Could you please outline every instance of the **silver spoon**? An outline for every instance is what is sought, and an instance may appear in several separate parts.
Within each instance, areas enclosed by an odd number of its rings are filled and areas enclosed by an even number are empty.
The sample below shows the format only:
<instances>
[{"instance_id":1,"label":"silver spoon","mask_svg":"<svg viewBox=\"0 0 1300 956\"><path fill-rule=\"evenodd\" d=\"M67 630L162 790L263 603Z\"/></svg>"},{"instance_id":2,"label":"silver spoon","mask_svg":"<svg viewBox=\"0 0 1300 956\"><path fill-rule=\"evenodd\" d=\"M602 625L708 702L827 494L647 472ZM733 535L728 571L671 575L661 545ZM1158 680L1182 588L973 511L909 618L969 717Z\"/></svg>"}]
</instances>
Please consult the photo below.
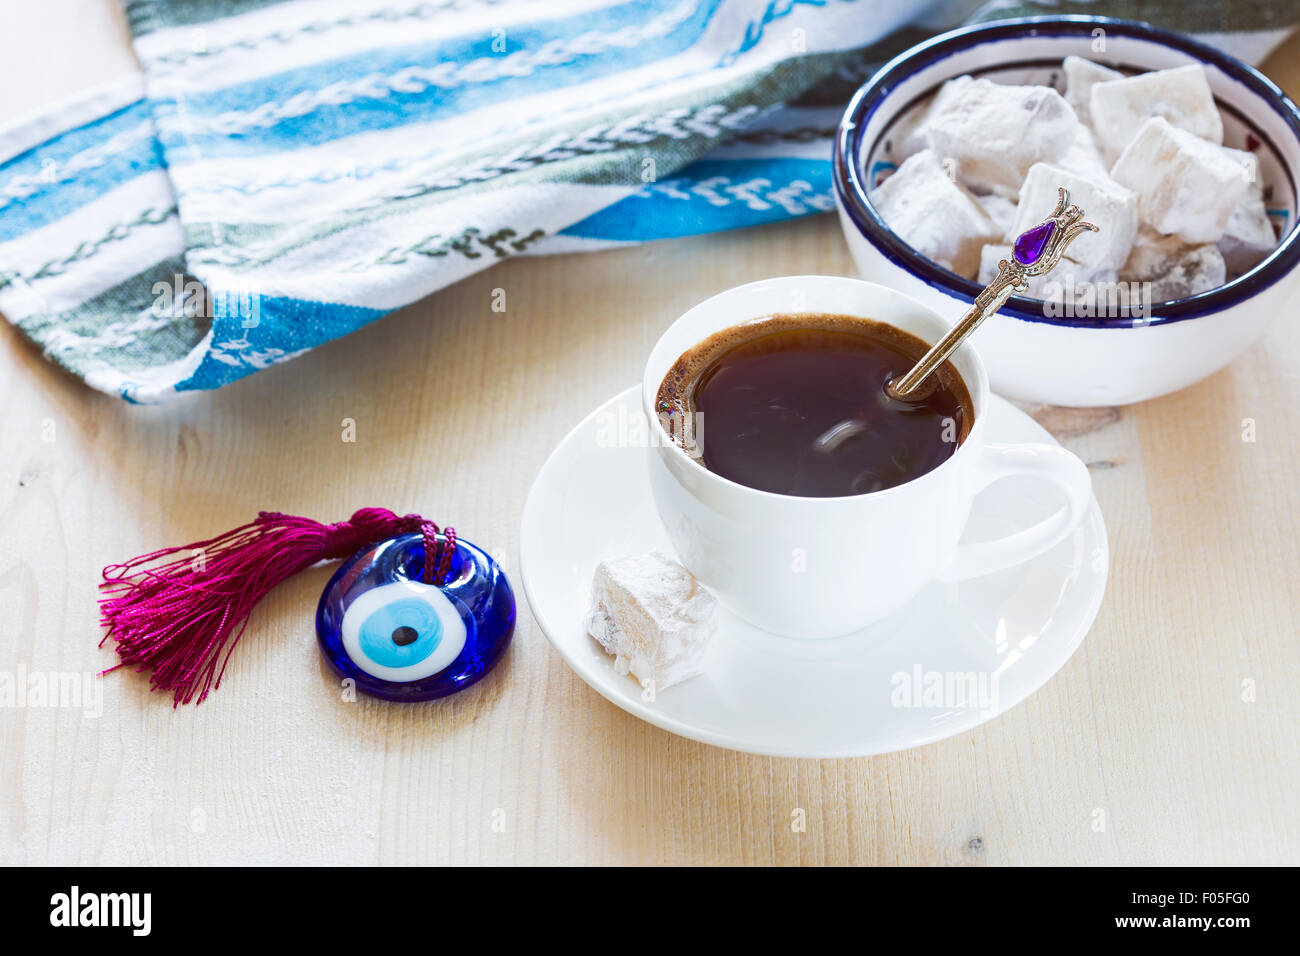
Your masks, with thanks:
<instances>
[{"instance_id":1,"label":"silver spoon","mask_svg":"<svg viewBox=\"0 0 1300 956\"><path fill-rule=\"evenodd\" d=\"M998 310L1012 294L1027 292L1029 278L1047 273L1057 265L1067 246L1085 231L1099 231L1095 224L1083 220L1084 212L1079 206L1070 204L1068 190L1058 186L1059 199L1055 210L1047 220L1018 236L1013 245L1012 258L1000 260L998 276L979 293L969 311L903 376L886 384L884 391L893 398L905 400L915 395L921 385L983 321Z\"/></svg>"}]
</instances>

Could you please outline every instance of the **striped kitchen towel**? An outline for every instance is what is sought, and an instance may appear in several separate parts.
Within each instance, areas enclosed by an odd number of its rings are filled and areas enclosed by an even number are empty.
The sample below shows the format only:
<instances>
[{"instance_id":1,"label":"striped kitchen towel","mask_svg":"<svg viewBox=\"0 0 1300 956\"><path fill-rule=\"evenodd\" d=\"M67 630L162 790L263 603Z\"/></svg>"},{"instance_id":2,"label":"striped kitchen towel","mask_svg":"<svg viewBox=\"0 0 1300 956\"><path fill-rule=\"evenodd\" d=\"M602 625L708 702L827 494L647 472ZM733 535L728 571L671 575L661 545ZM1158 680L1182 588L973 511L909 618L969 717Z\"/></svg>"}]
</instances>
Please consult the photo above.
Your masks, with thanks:
<instances>
[{"instance_id":1,"label":"striped kitchen towel","mask_svg":"<svg viewBox=\"0 0 1300 956\"><path fill-rule=\"evenodd\" d=\"M936 0L407 0L128 0L126 7L142 72L0 132L0 311L56 361L92 386L137 402L159 401L183 391L213 389L346 333L510 255L585 250L744 226L830 210L830 137L848 96L880 62L918 40L964 21L1052 12L1106 13L1169 22L1257 61L1283 37L1295 15L1277 0L1183 4L1170 0L1105 3Z\"/></svg>"}]
</instances>

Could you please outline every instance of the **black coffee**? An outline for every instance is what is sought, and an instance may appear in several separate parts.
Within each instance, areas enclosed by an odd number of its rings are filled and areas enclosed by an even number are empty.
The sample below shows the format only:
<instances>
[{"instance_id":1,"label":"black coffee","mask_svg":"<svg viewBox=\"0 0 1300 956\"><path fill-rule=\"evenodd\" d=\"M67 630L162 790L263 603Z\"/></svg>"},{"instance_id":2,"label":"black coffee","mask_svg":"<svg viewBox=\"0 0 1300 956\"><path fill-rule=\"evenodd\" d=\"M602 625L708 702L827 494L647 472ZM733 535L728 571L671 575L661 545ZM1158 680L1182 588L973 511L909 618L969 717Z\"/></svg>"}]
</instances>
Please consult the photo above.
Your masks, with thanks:
<instances>
[{"instance_id":1,"label":"black coffee","mask_svg":"<svg viewBox=\"0 0 1300 956\"><path fill-rule=\"evenodd\" d=\"M829 497L863 494L893 487L931 471L953 454L973 423L973 408L967 388L951 363L945 363L923 386L924 394L902 402L887 396L884 384L908 371L929 347L911 334L871 320L842 315L784 314L721 331L682 355L665 376L657 394L657 409L676 439L710 471L755 489L796 496ZM679 422L695 422L695 428L678 428Z\"/></svg>"}]
</instances>

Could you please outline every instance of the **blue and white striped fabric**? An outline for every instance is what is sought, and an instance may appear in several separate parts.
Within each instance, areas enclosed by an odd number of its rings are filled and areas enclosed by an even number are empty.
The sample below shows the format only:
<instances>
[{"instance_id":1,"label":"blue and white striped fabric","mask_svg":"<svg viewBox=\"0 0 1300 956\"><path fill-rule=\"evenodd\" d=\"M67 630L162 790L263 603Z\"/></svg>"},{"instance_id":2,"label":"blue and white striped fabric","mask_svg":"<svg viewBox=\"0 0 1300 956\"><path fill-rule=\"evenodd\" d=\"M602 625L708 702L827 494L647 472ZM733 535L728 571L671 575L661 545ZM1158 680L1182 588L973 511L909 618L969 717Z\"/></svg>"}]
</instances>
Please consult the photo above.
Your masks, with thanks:
<instances>
[{"instance_id":1,"label":"blue and white striped fabric","mask_svg":"<svg viewBox=\"0 0 1300 956\"><path fill-rule=\"evenodd\" d=\"M850 91L882 58L970 12L959 0L634 0L129 0L127 7L142 73L0 133L0 310L59 363L97 388L140 402L223 385L330 340L508 256L598 248L769 222L830 209L829 138ZM901 29L925 14L931 25Z\"/></svg>"}]
</instances>

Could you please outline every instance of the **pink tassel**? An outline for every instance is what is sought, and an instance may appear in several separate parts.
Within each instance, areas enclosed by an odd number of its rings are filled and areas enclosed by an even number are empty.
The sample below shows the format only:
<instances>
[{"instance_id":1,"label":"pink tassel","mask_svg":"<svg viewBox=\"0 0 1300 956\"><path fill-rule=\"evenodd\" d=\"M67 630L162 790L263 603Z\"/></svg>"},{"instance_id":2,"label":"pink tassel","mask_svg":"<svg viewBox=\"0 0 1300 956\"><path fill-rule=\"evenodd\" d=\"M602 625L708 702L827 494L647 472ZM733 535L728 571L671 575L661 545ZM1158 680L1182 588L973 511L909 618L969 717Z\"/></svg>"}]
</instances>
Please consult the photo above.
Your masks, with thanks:
<instances>
[{"instance_id":1,"label":"pink tassel","mask_svg":"<svg viewBox=\"0 0 1300 956\"><path fill-rule=\"evenodd\" d=\"M416 515L399 516L383 508L362 508L347 521L326 525L309 519L272 512L260 512L256 520L210 539L147 554L103 569L105 596L101 598L101 624L109 629L102 642L113 639L121 662L103 673L125 666L151 671L150 688L174 692L174 706L196 699L201 703L211 690L219 686L230 655L243 633L255 604L276 585L321 560L346 558L367 545L405 533L422 531L425 541L425 579L430 583L440 584L448 574L455 545L454 529L444 529L445 546L439 546L437 525Z\"/></svg>"}]
</instances>

